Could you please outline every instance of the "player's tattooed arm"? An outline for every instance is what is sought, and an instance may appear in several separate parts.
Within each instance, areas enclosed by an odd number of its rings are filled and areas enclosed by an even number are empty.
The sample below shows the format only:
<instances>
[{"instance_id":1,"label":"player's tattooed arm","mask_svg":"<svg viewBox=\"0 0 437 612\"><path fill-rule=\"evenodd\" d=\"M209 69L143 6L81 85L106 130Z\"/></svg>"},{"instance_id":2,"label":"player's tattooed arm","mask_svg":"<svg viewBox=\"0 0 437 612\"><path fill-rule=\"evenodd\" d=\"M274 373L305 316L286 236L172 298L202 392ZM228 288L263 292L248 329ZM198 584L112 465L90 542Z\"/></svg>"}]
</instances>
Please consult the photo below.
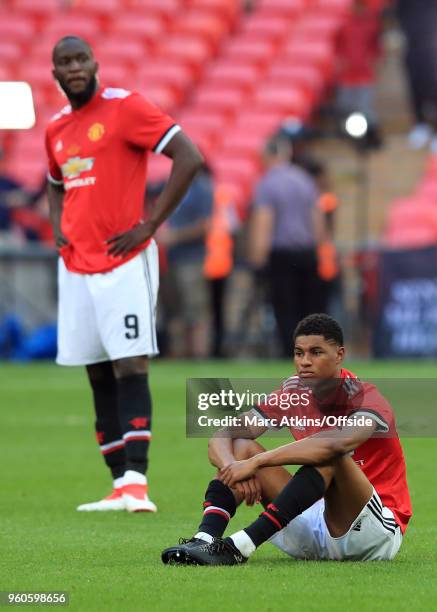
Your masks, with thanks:
<instances>
[{"instance_id":1,"label":"player's tattooed arm","mask_svg":"<svg viewBox=\"0 0 437 612\"><path fill-rule=\"evenodd\" d=\"M63 207L63 203L65 191L62 185L55 185L51 183L48 183L48 190L47 190L49 206L49 214L54 236L55 244L58 249L68 245L68 239L63 234L61 230L61 220Z\"/></svg>"}]
</instances>

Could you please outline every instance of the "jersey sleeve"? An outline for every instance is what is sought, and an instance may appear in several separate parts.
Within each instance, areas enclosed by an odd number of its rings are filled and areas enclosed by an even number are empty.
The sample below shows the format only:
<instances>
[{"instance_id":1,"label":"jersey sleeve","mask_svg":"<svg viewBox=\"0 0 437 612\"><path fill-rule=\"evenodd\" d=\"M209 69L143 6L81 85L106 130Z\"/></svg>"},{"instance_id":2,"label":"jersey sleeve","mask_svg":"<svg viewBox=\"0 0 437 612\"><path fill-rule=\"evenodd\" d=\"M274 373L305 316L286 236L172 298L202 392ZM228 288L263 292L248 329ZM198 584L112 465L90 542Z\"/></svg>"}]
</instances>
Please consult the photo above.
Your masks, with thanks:
<instances>
[{"instance_id":1,"label":"jersey sleeve","mask_svg":"<svg viewBox=\"0 0 437 612\"><path fill-rule=\"evenodd\" d=\"M393 411L388 401L385 399L374 385L364 384L363 393L352 402L350 411L348 416L364 416L373 419L376 424L375 433L386 433L394 429L395 425Z\"/></svg>"},{"instance_id":2,"label":"jersey sleeve","mask_svg":"<svg viewBox=\"0 0 437 612\"><path fill-rule=\"evenodd\" d=\"M62 172L57 163L52 150L49 136L49 132L47 129L45 139L45 145L48 161L48 169L47 178L49 182L55 185L63 185L63 177Z\"/></svg>"},{"instance_id":3,"label":"jersey sleeve","mask_svg":"<svg viewBox=\"0 0 437 612\"><path fill-rule=\"evenodd\" d=\"M181 129L171 117L158 109L154 104L138 93L133 93L123 100L122 104L121 131L122 137L131 144L160 154L166 146L171 140Z\"/></svg>"}]
</instances>

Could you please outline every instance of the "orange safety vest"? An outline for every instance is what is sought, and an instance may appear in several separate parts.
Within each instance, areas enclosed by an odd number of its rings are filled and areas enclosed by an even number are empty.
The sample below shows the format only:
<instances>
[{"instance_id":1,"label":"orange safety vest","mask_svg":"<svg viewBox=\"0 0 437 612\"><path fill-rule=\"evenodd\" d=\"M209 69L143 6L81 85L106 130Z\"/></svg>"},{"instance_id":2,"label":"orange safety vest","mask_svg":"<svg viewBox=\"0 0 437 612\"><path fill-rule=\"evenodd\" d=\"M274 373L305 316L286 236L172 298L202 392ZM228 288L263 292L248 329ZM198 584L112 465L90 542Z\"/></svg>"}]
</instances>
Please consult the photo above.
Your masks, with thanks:
<instances>
[{"instance_id":1,"label":"orange safety vest","mask_svg":"<svg viewBox=\"0 0 437 612\"><path fill-rule=\"evenodd\" d=\"M318 271L319 277L323 280L330 281L337 277L339 273L339 267L336 249L334 243L328 240L319 245L317 250L318 260ZM337 208L339 203L334 193L326 192L320 196L318 203L319 207L327 214L332 212Z\"/></svg>"},{"instance_id":2,"label":"orange safety vest","mask_svg":"<svg viewBox=\"0 0 437 612\"><path fill-rule=\"evenodd\" d=\"M233 240L231 235L230 220L230 207L232 204L229 194L224 186L219 185L215 188L213 211L206 238L206 252L204 264L204 271L205 277L212 280L227 277L233 269Z\"/></svg>"}]
</instances>

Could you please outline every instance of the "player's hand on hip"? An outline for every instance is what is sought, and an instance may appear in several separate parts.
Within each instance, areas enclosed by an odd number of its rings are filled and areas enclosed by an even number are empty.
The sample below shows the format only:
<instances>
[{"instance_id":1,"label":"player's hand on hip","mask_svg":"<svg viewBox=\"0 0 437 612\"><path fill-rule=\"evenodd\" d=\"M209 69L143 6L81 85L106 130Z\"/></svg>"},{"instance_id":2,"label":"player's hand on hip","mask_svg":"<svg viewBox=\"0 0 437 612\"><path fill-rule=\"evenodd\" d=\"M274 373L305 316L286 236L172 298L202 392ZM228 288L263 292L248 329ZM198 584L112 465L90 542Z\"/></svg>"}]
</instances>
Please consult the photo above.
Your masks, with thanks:
<instances>
[{"instance_id":1,"label":"player's hand on hip","mask_svg":"<svg viewBox=\"0 0 437 612\"><path fill-rule=\"evenodd\" d=\"M250 459L237 461L226 466L219 471L219 479L225 484L230 487L234 486L236 483L247 480L255 475L257 469L256 464Z\"/></svg>"},{"instance_id":2,"label":"player's hand on hip","mask_svg":"<svg viewBox=\"0 0 437 612\"><path fill-rule=\"evenodd\" d=\"M147 223L141 223L126 232L113 236L106 241L106 244L109 245L108 254L114 256L122 256L127 254L134 249L151 238L155 230Z\"/></svg>"},{"instance_id":3,"label":"player's hand on hip","mask_svg":"<svg viewBox=\"0 0 437 612\"><path fill-rule=\"evenodd\" d=\"M69 243L68 239L67 239L61 231L62 230L54 230L54 237L55 245L57 249L60 249L68 245Z\"/></svg>"}]
</instances>

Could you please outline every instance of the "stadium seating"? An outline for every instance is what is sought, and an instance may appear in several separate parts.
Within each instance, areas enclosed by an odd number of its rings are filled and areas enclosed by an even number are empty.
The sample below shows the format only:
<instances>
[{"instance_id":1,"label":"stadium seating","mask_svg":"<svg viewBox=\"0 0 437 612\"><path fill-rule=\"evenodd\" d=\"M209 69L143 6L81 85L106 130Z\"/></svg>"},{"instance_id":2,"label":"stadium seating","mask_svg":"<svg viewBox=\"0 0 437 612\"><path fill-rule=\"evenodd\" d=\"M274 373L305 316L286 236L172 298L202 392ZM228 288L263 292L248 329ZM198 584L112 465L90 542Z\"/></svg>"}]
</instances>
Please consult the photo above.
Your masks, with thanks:
<instances>
[{"instance_id":1,"label":"stadium seating","mask_svg":"<svg viewBox=\"0 0 437 612\"><path fill-rule=\"evenodd\" d=\"M115 64L128 66L132 69L136 69L139 58L146 56L145 47L141 42L127 39L114 42L110 39L103 39L95 45L94 53L99 62L104 66L112 66Z\"/></svg>"},{"instance_id":2,"label":"stadium seating","mask_svg":"<svg viewBox=\"0 0 437 612\"><path fill-rule=\"evenodd\" d=\"M208 88L205 87L199 90L193 97L193 107L199 109L203 109L216 112L225 115L233 115L239 111L240 111L243 106L246 94L245 92L237 88L230 88L213 86Z\"/></svg>"},{"instance_id":3,"label":"stadium seating","mask_svg":"<svg viewBox=\"0 0 437 612\"><path fill-rule=\"evenodd\" d=\"M263 142L286 117L310 118L329 86L335 60L334 37L353 0L258 0L249 11L245 11L241 0L74 0L69 8L60 8L57 0L7 0L13 8L13 13L0 12L0 77L27 79L33 87L38 119L35 133L39 139L42 123L65 103L51 77L50 58L53 45L61 36L73 33L83 36L93 45L103 84L139 90L165 110L171 112L210 160L219 180L227 185L240 203L249 196L252 185L260 171L259 155ZM11 160L19 166L17 174L28 182L29 156L39 150L33 139L18 136ZM168 162L151 161L151 177L161 175ZM37 32L40 38L29 59L25 54Z\"/></svg>"},{"instance_id":4,"label":"stadium seating","mask_svg":"<svg viewBox=\"0 0 437 612\"><path fill-rule=\"evenodd\" d=\"M90 16L74 14L68 14L66 13L56 16L47 23L44 29L44 36L53 44L62 37L73 34L83 37L93 45L101 30L100 25L97 18Z\"/></svg>"},{"instance_id":5,"label":"stadium seating","mask_svg":"<svg viewBox=\"0 0 437 612\"><path fill-rule=\"evenodd\" d=\"M208 70L204 80L205 85L213 85L223 87L237 86L250 91L256 86L258 79L260 75L260 71L256 65L245 63L236 63L235 61L223 60L220 57Z\"/></svg>"},{"instance_id":6,"label":"stadium seating","mask_svg":"<svg viewBox=\"0 0 437 612\"><path fill-rule=\"evenodd\" d=\"M159 0L158 2L155 0L128 0L125 4L125 8L129 8L134 10L141 11L144 15L160 17L168 23L171 23L183 5L182 0Z\"/></svg>"},{"instance_id":7,"label":"stadium seating","mask_svg":"<svg viewBox=\"0 0 437 612\"><path fill-rule=\"evenodd\" d=\"M21 45L11 40L6 40L0 39L0 59L3 64L11 65L15 65L19 63L21 59L23 53Z\"/></svg>"},{"instance_id":8,"label":"stadium seating","mask_svg":"<svg viewBox=\"0 0 437 612\"><path fill-rule=\"evenodd\" d=\"M11 14L4 10L0 12L0 40L2 43L9 42L17 44L25 44L29 43L36 32L35 24L31 18L24 14Z\"/></svg>"},{"instance_id":9,"label":"stadium seating","mask_svg":"<svg viewBox=\"0 0 437 612\"><path fill-rule=\"evenodd\" d=\"M174 21L172 25L170 34L194 36L201 39L211 46L211 50L214 51L225 34L229 29L229 26L225 19L219 16L205 12L191 12L193 13L183 14L179 19Z\"/></svg>"},{"instance_id":10,"label":"stadium seating","mask_svg":"<svg viewBox=\"0 0 437 612\"><path fill-rule=\"evenodd\" d=\"M109 34L114 43L124 40L127 41L137 40L142 42L151 46L155 44L157 40L161 37L165 28L165 23L162 16L154 14L150 15L137 11L130 11L128 12L123 12L117 15L117 19L113 21ZM137 62L141 62L141 58L137 58Z\"/></svg>"},{"instance_id":11,"label":"stadium seating","mask_svg":"<svg viewBox=\"0 0 437 612\"><path fill-rule=\"evenodd\" d=\"M59 0L38 0L38 3L33 0L13 0L11 4L16 14L28 16L32 16L38 18L47 18L56 14L59 12Z\"/></svg>"},{"instance_id":12,"label":"stadium seating","mask_svg":"<svg viewBox=\"0 0 437 612\"><path fill-rule=\"evenodd\" d=\"M145 62L144 67L139 68L137 76L137 81L145 91L150 84L154 86L159 85L166 86L172 89L179 95L183 96L193 81L193 72L189 66L182 62L174 62L170 63L165 60L160 60L154 59L152 62Z\"/></svg>"}]
</instances>

